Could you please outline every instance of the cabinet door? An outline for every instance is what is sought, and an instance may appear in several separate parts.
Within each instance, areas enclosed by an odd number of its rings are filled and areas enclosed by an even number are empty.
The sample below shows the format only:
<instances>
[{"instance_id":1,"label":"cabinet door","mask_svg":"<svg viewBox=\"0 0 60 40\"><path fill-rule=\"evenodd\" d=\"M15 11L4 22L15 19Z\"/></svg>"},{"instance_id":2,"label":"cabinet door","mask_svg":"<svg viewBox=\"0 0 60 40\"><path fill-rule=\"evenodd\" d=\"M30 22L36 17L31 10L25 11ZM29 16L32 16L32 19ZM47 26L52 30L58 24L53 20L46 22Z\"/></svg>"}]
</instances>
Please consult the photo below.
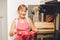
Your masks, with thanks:
<instances>
[{"instance_id":1,"label":"cabinet door","mask_svg":"<svg viewBox=\"0 0 60 40\"><path fill-rule=\"evenodd\" d=\"M7 0L0 0L0 40L7 40L8 38L8 37L7 34L8 36L7 31Z\"/></svg>"},{"instance_id":2,"label":"cabinet door","mask_svg":"<svg viewBox=\"0 0 60 40\"><path fill-rule=\"evenodd\" d=\"M2 18L0 16L0 40L2 40L2 21L1 20Z\"/></svg>"}]
</instances>

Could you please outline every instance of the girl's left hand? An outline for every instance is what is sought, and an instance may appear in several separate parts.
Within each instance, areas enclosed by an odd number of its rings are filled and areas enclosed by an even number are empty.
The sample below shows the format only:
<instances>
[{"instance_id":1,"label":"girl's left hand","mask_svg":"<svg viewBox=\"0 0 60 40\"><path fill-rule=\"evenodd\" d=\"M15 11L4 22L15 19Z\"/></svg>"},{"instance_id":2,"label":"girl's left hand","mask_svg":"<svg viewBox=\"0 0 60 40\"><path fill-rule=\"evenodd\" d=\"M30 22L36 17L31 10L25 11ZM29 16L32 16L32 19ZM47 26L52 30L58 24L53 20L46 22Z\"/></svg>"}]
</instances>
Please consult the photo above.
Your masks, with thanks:
<instances>
[{"instance_id":1,"label":"girl's left hand","mask_svg":"<svg viewBox=\"0 0 60 40\"><path fill-rule=\"evenodd\" d=\"M33 30L36 34L37 30L38 29L33 29L32 32Z\"/></svg>"}]
</instances>

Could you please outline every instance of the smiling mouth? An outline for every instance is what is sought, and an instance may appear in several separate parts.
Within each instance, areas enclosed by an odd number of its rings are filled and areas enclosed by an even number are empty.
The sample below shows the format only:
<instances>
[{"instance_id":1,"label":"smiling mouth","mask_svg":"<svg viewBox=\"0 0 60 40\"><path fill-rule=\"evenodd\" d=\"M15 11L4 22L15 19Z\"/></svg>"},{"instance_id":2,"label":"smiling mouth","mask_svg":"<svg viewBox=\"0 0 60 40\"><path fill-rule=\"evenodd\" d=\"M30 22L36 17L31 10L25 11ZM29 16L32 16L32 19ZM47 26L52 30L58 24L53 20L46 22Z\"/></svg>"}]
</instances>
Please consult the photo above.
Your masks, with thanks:
<instances>
[{"instance_id":1,"label":"smiling mouth","mask_svg":"<svg viewBox=\"0 0 60 40\"><path fill-rule=\"evenodd\" d=\"M22 14L24 16L27 14Z\"/></svg>"}]
</instances>

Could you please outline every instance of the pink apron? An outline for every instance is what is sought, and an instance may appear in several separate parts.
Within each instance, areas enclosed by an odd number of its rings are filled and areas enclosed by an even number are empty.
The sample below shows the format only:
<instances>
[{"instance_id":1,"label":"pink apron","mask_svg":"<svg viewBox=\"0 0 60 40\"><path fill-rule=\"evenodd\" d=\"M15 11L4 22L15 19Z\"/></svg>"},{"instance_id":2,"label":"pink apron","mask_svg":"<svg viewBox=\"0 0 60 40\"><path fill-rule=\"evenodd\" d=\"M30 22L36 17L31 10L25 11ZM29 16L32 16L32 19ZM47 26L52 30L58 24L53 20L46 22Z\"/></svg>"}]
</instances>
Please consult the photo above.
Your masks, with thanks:
<instances>
[{"instance_id":1,"label":"pink apron","mask_svg":"<svg viewBox=\"0 0 60 40\"><path fill-rule=\"evenodd\" d=\"M16 30L17 28L16 36L14 40L29 40L30 34L31 33L29 33L31 28L28 23L26 18L25 20L24 18L24 22L22 24L19 20L20 19L16 19L18 20L17 25L17 26ZM21 35L18 33L21 32ZM24 35L27 34L28 33L28 35Z\"/></svg>"}]
</instances>

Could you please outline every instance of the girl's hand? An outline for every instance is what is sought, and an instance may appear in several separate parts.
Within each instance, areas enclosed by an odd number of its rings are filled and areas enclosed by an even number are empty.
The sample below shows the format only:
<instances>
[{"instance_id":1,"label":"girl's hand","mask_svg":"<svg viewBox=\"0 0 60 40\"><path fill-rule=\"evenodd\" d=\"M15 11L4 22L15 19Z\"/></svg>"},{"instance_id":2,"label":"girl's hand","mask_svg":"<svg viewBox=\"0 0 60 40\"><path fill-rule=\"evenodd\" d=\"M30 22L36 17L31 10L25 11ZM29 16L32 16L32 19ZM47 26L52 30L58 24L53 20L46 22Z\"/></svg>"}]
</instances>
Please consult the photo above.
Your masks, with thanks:
<instances>
[{"instance_id":1,"label":"girl's hand","mask_svg":"<svg viewBox=\"0 0 60 40\"><path fill-rule=\"evenodd\" d=\"M37 30L38 29L33 29L32 32L33 30L36 34Z\"/></svg>"},{"instance_id":2,"label":"girl's hand","mask_svg":"<svg viewBox=\"0 0 60 40\"><path fill-rule=\"evenodd\" d=\"M9 35L12 37L15 33L14 32L10 32Z\"/></svg>"},{"instance_id":3,"label":"girl's hand","mask_svg":"<svg viewBox=\"0 0 60 40\"><path fill-rule=\"evenodd\" d=\"M30 33L31 37L34 37L35 35L35 31L31 31Z\"/></svg>"}]
</instances>

